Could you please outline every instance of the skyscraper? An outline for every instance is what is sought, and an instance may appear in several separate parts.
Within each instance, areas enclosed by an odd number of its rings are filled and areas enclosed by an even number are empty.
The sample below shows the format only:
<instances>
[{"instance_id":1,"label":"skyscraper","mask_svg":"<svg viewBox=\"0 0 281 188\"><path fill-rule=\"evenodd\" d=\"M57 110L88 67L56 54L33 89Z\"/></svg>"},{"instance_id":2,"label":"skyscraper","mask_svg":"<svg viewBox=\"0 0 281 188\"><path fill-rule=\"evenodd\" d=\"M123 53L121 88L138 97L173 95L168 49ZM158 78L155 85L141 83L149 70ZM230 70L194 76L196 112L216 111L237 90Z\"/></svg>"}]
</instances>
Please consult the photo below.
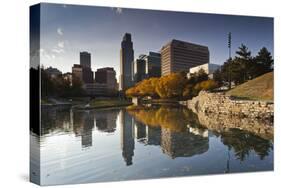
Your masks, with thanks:
<instances>
[{"instance_id":1,"label":"skyscraper","mask_svg":"<svg viewBox=\"0 0 281 188\"><path fill-rule=\"evenodd\" d=\"M124 91L133 85L133 66L134 56L133 43L131 39L131 34L127 33L126 32L121 43L120 58L120 79L119 90Z\"/></svg>"},{"instance_id":2,"label":"skyscraper","mask_svg":"<svg viewBox=\"0 0 281 188\"><path fill-rule=\"evenodd\" d=\"M134 83L139 82L146 78L146 60L144 58L147 56L145 55L140 55L139 58L134 61Z\"/></svg>"},{"instance_id":3,"label":"skyscraper","mask_svg":"<svg viewBox=\"0 0 281 188\"><path fill-rule=\"evenodd\" d=\"M84 52L80 52L80 64L81 66L91 68L91 54L85 51Z\"/></svg>"},{"instance_id":4,"label":"skyscraper","mask_svg":"<svg viewBox=\"0 0 281 188\"><path fill-rule=\"evenodd\" d=\"M98 83L102 83L107 84L107 86L108 88L113 90L117 90L117 86L116 73L114 69L115 68L110 67L107 67L98 69L97 70L95 73L95 81Z\"/></svg>"},{"instance_id":5,"label":"skyscraper","mask_svg":"<svg viewBox=\"0 0 281 188\"><path fill-rule=\"evenodd\" d=\"M173 40L168 43L164 46L162 47L161 52L161 74L163 75L167 75L171 73L184 71L188 72L190 68L200 65L204 64L209 63L209 51L208 47L200 45L173 39Z\"/></svg>"},{"instance_id":6,"label":"skyscraper","mask_svg":"<svg viewBox=\"0 0 281 188\"><path fill-rule=\"evenodd\" d=\"M148 78L153 77L161 77L161 54L159 53L153 52L149 52L149 56L148 54L145 59L146 61L146 74Z\"/></svg>"},{"instance_id":7,"label":"skyscraper","mask_svg":"<svg viewBox=\"0 0 281 188\"><path fill-rule=\"evenodd\" d=\"M82 68L82 78L83 82L87 84L88 83L93 83L93 72L91 68L91 54L87 52L83 51L85 52L80 52L80 64Z\"/></svg>"}]
</instances>

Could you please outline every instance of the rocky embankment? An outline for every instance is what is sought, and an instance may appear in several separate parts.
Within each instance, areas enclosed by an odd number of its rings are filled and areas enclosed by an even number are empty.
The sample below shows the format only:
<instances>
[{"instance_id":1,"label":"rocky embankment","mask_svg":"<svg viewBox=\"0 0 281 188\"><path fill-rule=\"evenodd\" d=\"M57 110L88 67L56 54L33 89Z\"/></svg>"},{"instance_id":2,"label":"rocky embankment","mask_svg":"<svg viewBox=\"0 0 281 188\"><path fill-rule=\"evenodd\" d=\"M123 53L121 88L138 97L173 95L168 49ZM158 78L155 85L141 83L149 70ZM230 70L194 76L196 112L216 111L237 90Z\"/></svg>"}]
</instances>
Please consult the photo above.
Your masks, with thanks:
<instances>
[{"instance_id":1,"label":"rocky embankment","mask_svg":"<svg viewBox=\"0 0 281 188\"><path fill-rule=\"evenodd\" d=\"M188 107L193 111L197 113L199 112L208 113L212 113L229 115L233 115L241 117L254 118L266 120L273 120L274 114L273 108L274 106L273 102L262 101L240 100L235 100L228 96L223 93L209 93L205 91L201 91L198 96L187 102Z\"/></svg>"},{"instance_id":2,"label":"rocky embankment","mask_svg":"<svg viewBox=\"0 0 281 188\"><path fill-rule=\"evenodd\" d=\"M223 93L210 93L203 91L199 93L199 95L191 100L187 101L188 108L189 108L198 115L199 122L201 124L209 129L212 129L218 131L224 131L231 128L236 128L248 131L256 134L262 137L267 138L273 138L273 120L274 116L273 107L273 102L259 101L239 100L235 100L228 96Z\"/></svg>"}]
</instances>

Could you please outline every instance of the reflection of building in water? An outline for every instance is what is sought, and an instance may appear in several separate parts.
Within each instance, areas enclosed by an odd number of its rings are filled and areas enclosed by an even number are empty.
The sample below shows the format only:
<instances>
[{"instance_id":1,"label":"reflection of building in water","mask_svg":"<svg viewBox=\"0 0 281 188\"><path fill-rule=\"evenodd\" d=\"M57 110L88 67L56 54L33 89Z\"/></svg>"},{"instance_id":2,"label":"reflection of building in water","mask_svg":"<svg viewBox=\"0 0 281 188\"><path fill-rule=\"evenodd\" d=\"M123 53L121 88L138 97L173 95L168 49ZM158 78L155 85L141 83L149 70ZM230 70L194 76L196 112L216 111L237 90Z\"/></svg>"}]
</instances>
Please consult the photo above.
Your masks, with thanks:
<instances>
[{"instance_id":1,"label":"reflection of building in water","mask_svg":"<svg viewBox=\"0 0 281 188\"><path fill-rule=\"evenodd\" d=\"M134 153L134 134L133 119L129 114L124 111L126 110L121 110L120 113L120 118L121 136L121 143L122 155L125 161L127 166L131 165L133 164L132 160Z\"/></svg>"},{"instance_id":2,"label":"reflection of building in water","mask_svg":"<svg viewBox=\"0 0 281 188\"><path fill-rule=\"evenodd\" d=\"M164 128L163 127L161 134L161 145L163 152L173 158L180 157L187 157L192 156L197 154L201 154L205 152L209 149L209 139L208 137L204 137L200 135L196 135L187 130L188 131L180 132L174 132L168 129Z\"/></svg>"},{"instance_id":3,"label":"reflection of building in water","mask_svg":"<svg viewBox=\"0 0 281 188\"><path fill-rule=\"evenodd\" d=\"M147 126L147 144L150 145L160 145L161 143L161 128L159 127L153 127Z\"/></svg>"},{"instance_id":4,"label":"reflection of building in water","mask_svg":"<svg viewBox=\"0 0 281 188\"><path fill-rule=\"evenodd\" d=\"M137 121L135 121L134 125L135 123L136 138L139 139L145 139L146 135L146 126L143 124Z\"/></svg>"},{"instance_id":5,"label":"reflection of building in water","mask_svg":"<svg viewBox=\"0 0 281 188\"><path fill-rule=\"evenodd\" d=\"M92 146L92 130L94 126L94 117L92 113L88 111L73 111L73 122L74 132L76 136L81 136L81 143L83 148Z\"/></svg>"},{"instance_id":6,"label":"reflection of building in water","mask_svg":"<svg viewBox=\"0 0 281 188\"><path fill-rule=\"evenodd\" d=\"M97 129L101 131L110 133L115 131L116 129L116 123L118 112L118 110L109 110L105 111L101 110L102 111L97 111L94 113L96 125Z\"/></svg>"}]
</instances>

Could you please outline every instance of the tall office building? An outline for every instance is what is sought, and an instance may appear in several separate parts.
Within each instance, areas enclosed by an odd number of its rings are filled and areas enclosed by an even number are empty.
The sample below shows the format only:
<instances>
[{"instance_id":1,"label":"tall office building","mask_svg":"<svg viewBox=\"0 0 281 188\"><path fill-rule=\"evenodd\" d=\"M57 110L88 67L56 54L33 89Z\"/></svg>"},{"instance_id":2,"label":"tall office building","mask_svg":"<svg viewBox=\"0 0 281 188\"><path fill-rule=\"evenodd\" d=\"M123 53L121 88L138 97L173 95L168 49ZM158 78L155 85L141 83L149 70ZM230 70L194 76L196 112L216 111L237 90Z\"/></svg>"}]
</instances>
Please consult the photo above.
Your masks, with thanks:
<instances>
[{"instance_id":1,"label":"tall office building","mask_svg":"<svg viewBox=\"0 0 281 188\"><path fill-rule=\"evenodd\" d=\"M126 32L121 43L120 58L120 79L119 90L124 91L133 85L133 66L134 56L133 43L131 38L131 34L127 33Z\"/></svg>"},{"instance_id":2,"label":"tall office building","mask_svg":"<svg viewBox=\"0 0 281 188\"><path fill-rule=\"evenodd\" d=\"M173 39L173 40L168 43L164 46L162 47L161 52L161 72L162 76L167 75L171 73L184 71L188 72L190 68L200 65L204 64L209 63L209 51L208 47L200 45Z\"/></svg>"},{"instance_id":3,"label":"tall office building","mask_svg":"<svg viewBox=\"0 0 281 188\"><path fill-rule=\"evenodd\" d=\"M87 52L80 52L80 64L74 64L72 68L72 74L74 79L78 79L84 84L89 84L93 83L94 79L93 74L93 72L91 68L91 54Z\"/></svg>"},{"instance_id":4,"label":"tall office building","mask_svg":"<svg viewBox=\"0 0 281 188\"><path fill-rule=\"evenodd\" d=\"M85 51L84 52L80 52L80 65L84 67L91 68L91 54Z\"/></svg>"},{"instance_id":5,"label":"tall office building","mask_svg":"<svg viewBox=\"0 0 281 188\"><path fill-rule=\"evenodd\" d=\"M153 77L161 77L161 54L159 53L153 52L149 52L149 56L148 54L145 58L146 64L146 74L148 78Z\"/></svg>"},{"instance_id":6,"label":"tall office building","mask_svg":"<svg viewBox=\"0 0 281 188\"><path fill-rule=\"evenodd\" d=\"M74 80L76 79L82 82L83 82L83 77L82 73L83 75L83 70L81 65L77 64L74 64L72 68L72 75Z\"/></svg>"},{"instance_id":7,"label":"tall office building","mask_svg":"<svg viewBox=\"0 0 281 188\"><path fill-rule=\"evenodd\" d=\"M146 55L140 55L139 58L134 61L134 82L136 83L141 81L146 78L146 59L145 61Z\"/></svg>"},{"instance_id":8,"label":"tall office building","mask_svg":"<svg viewBox=\"0 0 281 188\"><path fill-rule=\"evenodd\" d=\"M116 73L114 69L114 68L109 67L106 67L104 68L97 69L96 73L95 71L95 79L96 83L101 83L106 84L108 88L113 90L117 89L117 86Z\"/></svg>"},{"instance_id":9,"label":"tall office building","mask_svg":"<svg viewBox=\"0 0 281 188\"><path fill-rule=\"evenodd\" d=\"M91 54L87 52L83 51L85 52L80 52L80 64L82 67L82 74L83 82L86 84L93 83L94 79L93 74L93 72L91 68Z\"/></svg>"},{"instance_id":10,"label":"tall office building","mask_svg":"<svg viewBox=\"0 0 281 188\"><path fill-rule=\"evenodd\" d=\"M149 55L140 55L139 58L134 61L134 82L139 82L143 80L144 79L154 77L161 77L161 55L158 53L153 52L149 52Z\"/></svg>"}]
</instances>

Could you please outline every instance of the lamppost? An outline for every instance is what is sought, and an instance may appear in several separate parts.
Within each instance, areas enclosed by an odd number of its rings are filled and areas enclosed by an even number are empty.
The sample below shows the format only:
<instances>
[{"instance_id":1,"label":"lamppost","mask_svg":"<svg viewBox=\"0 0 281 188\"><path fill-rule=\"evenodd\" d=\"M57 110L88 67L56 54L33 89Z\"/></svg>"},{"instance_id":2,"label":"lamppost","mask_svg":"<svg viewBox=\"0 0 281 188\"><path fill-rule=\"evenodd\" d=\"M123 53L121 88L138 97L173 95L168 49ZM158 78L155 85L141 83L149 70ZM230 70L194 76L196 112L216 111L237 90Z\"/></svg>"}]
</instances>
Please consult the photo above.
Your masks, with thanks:
<instances>
[{"instance_id":1,"label":"lamppost","mask_svg":"<svg viewBox=\"0 0 281 188\"><path fill-rule=\"evenodd\" d=\"M231 32L229 32L228 35L228 41L229 55L229 59L231 59Z\"/></svg>"},{"instance_id":2,"label":"lamppost","mask_svg":"<svg viewBox=\"0 0 281 188\"><path fill-rule=\"evenodd\" d=\"M229 89L231 89L231 75L230 71L231 65L230 67L231 63L231 32L229 32L228 35L228 46L229 52L228 67L228 75L229 85Z\"/></svg>"}]
</instances>

